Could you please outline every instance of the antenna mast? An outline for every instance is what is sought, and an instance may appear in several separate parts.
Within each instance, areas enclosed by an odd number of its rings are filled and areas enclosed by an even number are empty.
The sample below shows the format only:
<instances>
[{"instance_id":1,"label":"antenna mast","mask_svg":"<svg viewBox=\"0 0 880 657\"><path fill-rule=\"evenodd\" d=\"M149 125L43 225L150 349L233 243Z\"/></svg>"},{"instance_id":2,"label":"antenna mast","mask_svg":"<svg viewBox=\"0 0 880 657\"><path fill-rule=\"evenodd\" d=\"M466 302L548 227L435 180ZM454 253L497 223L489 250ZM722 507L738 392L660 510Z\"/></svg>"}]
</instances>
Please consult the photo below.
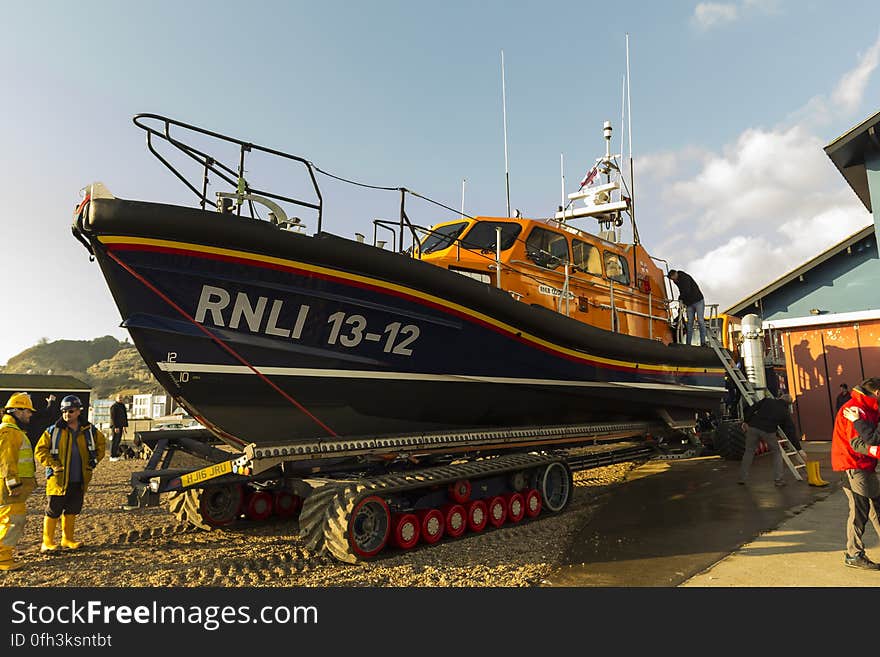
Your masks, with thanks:
<instances>
[{"instance_id":1,"label":"antenna mast","mask_svg":"<svg viewBox=\"0 0 880 657\"><path fill-rule=\"evenodd\" d=\"M560 152L560 162L561 184L561 201L560 210L563 210L566 205L565 192L564 160L564 154Z\"/></svg>"},{"instance_id":2,"label":"antenna mast","mask_svg":"<svg viewBox=\"0 0 880 657\"><path fill-rule=\"evenodd\" d=\"M466 178L462 178L462 185L461 208L461 218L464 219L465 213L464 214L465 202L465 194Z\"/></svg>"},{"instance_id":3,"label":"antenna mast","mask_svg":"<svg viewBox=\"0 0 880 657\"><path fill-rule=\"evenodd\" d=\"M633 163L632 150L631 104L630 83L629 34L626 32L626 70L627 92L628 135L629 143L630 184L630 209L632 221L633 237L634 244L640 244L640 240L636 223L634 206L635 202Z\"/></svg>"},{"instance_id":4,"label":"antenna mast","mask_svg":"<svg viewBox=\"0 0 880 657\"><path fill-rule=\"evenodd\" d=\"M626 117L626 75L622 79L622 88L621 111L621 123L620 121L621 132L620 157L623 158L625 145L626 125L625 121ZM622 170L618 170L622 181L623 179L624 175Z\"/></svg>"},{"instance_id":5,"label":"antenna mast","mask_svg":"<svg viewBox=\"0 0 880 657\"><path fill-rule=\"evenodd\" d=\"M503 48L501 54L502 93L503 115L504 146L505 162L505 177L506 185L507 207L507 217L510 217L510 198L509 175L508 147L507 142L507 129L506 106L506 96Z\"/></svg>"}]
</instances>

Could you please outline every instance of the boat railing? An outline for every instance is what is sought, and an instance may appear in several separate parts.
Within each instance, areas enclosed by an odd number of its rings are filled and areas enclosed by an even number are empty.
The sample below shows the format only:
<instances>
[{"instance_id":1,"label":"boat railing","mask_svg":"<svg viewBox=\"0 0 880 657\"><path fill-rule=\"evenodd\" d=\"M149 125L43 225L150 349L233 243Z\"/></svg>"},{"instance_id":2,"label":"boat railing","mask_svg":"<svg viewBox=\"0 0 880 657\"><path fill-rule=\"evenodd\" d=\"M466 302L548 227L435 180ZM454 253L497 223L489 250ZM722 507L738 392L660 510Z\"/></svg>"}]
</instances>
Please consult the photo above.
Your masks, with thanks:
<instances>
[{"instance_id":1,"label":"boat railing","mask_svg":"<svg viewBox=\"0 0 880 657\"><path fill-rule=\"evenodd\" d=\"M388 230L392 236L391 245L397 245L397 232L394 227L397 224L388 220L378 219L374 219L373 222L374 227L373 232L373 245L382 248L383 246L378 239L378 229Z\"/></svg>"},{"instance_id":2,"label":"boat railing","mask_svg":"<svg viewBox=\"0 0 880 657\"><path fill-rule=\"evenodd\" d=\"M529 262L518 260L514 260L506 265L514 271L532 278L551 287L560 293L560 298L566 297L564 290L570 290L571 281L607 291L609 295L609 304L595 304L600 308L610 310L613 316L620 313L641 317L649 320L649 338L653 340L653 320L669 321L668 303L661 299L656 298L650 291L643 292L637 288L621 285L616 286L612 280L608 282L585 278L565 272L563 276L563 289L556 287L551 279L546 277L531 276L511 265L515 265L536 269L542 272L548 271L539 265ZM616 301L616 296L622 295L624 288L627 294L645 302L648 309L647 313L624 307ZM560 301L559 308L559 313L568 315L568 307L566 304L566 312L562 312L562 305ZM664 312L655 315L654 309L660 307Z\"/></svg>"},{"instance_id":3,"label":"boat railing","mask_svg":"<svg viewBox=\"0 0 880 657\"><path fill-rule=\"evenodd\" d=\"M718 312L719 303L704 303L705 308L703 317L706 331L725 348L732 351L735 339L732 326L724 321L724 316ZM674 334L677 342L682 343L687 343L686 333L687 307L683 301L676 299L671 299L666 302L670 309L671 319ZM694 333L691 340L695 338ZM727 331L725 336L725 326Z\"/></svg>"},{"instance_id":4,"label":"boat railing","mask_svg":"<svg viewBox=\"0 0 880 657\"><path fill-rule=\"evenodd\" d=\"M171 171L187 187L199 197L202 210L210 203L207 196L207 189L210 183L210 174L213 174L234 188L241 202L248 195L261 196L316 210L319 229L322 221L322 197L316 178L314 165L304 158L225 135L156 114L143 113L133 116L133 123L146 132L147 147L151 153ZM247 154L255 151L300 163L306 168L318 201L315 203L278 194L251 186L245 176ZM168 143L178 151L201 166L202 171L201 190L189 181L156 147L154 138ZM190 143L196 134L238 146L238 165L228 165ZM236 213L240 214L243 202L236 203ZM176 132L185 133L179 137ZM189 137L186 133L191 133L193 137Z\"/></svg>"},{"instance_id":5,"label":"boat railing","mask_svg":"<svg viewBox=\"0 0 880 657\"><path fill-rule=\"evenodd\" d=\"M378 229L382 228L391 232L392 236L392 245L398 253L408 253L416 258L421 258L421 254L418 245L420 242L418 235L418 231L427 231L429 234L431 231L422 227L412 223L405 211L405 195L402 194L400 209L401 217L400 221L394 221L382 219L374 219L373 246L378 246ZM411 241L409 248L405 248L404 243L404 236L405 232L409 234Z\"/></svg>"},{"instance_id":6,"label":"boat railing","mask_svg":"<svg viewBox=\"0 0 880 657\"><path fill-rule=\"evenodd\" d=\"M669 270L669 264L667 260L649 254L652 261L660 265L661 271L665 272L664 277L664 286L667 321L674 335L676 332L677 328L680 323L679 317L684 317L679 307L680 302L674 298L668 276Z\"/></svg>"},{"instance_id":7,"label":"boat railing","mask_svg":"<svg viewBox=\"0 0 880 657\"><path fill-rule=\"evenodd\" d=\"M417 250L418 238L415 225L411 222L406 210L407 195L445 209L458 215L458 210L405 187L379 186L344 178L324 170L305 158L219 133L156 114L142 113L133 116L133 123L145 131L148 150L198 197L202 209L214 204L208 199L208 187L211 183L211 175L234 188L235 193L217 192L216 206L222 212L231 211L234 204L236 214L240 216L242 206L248 202L251 216L255 216L254 201L273 209L272 199L314 210L317 215L317 234L323 231L323 199L317 178L319 174L343 183L369 189L399 193L399 219L394 223L383 220L376 227L390 228L395 225L395 250L404 252L404 237L407 232L412 239L412 253ZM306 170L317 201L313 202L280 194L254 186L246 174L248 154L261 153L302 165ZM201 177L199 184L192 183L157 147L157 142L165 142L174 150L198 165ZM201 140L215 140L220 144L233 144L236 148L237 163L228 163L194 144ZM288 221L282 216L275 223L281 226L299 224L298 218Z\"/></svg>"}]
</instances>

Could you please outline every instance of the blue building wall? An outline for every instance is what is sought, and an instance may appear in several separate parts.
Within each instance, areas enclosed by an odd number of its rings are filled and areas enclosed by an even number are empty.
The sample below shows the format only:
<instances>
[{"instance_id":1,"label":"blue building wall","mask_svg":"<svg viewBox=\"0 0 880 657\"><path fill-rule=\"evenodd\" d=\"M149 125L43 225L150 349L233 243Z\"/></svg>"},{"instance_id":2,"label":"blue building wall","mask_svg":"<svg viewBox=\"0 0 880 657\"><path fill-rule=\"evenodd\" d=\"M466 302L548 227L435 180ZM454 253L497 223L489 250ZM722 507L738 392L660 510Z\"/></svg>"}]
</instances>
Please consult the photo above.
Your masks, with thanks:
<instances>
[{"instance_id":1,"label":"blue building wall","mask_svg":"<svg viewBox=\"0 0 880 657\"><path fill-rule=\"evenodd\" d=\"M851 254L844 250L804 273L802 281L796 279L761 298L762 313L752 306L741 312L757 312L765 321L810 316L810 309L819 309L823 315L867 310L880 308L880 258L878 252L876 235L872 233L851 246Z\"/></svg>"}]
</instances>

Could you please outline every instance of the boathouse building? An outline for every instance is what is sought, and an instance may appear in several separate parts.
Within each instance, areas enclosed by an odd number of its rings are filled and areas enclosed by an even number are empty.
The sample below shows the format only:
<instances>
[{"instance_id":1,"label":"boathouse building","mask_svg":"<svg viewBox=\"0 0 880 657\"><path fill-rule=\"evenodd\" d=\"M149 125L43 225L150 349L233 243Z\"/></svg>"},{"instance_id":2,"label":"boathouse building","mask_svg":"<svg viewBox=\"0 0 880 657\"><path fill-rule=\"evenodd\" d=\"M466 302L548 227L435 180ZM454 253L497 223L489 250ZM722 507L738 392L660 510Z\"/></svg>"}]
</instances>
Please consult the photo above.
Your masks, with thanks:
<instances>
[{"instance_id":1,"label":"boathouse building","mask_svg":"<svg viewBox=\"0 0 880 657\"><path fill-rule=\"evenodd\" d=\"M873 217L873 222L724 311L737 317L752 313L761 317L765 332L772 332L784 355L788 389L794 400L795 419L803 438L809 440L830 440L835 412L835 401L842 382L851 387L867 376L880 376L880 260L877 243L880 225L880 116L878 112L825 147L825 152Z\"/></svg>"}]
</instances>

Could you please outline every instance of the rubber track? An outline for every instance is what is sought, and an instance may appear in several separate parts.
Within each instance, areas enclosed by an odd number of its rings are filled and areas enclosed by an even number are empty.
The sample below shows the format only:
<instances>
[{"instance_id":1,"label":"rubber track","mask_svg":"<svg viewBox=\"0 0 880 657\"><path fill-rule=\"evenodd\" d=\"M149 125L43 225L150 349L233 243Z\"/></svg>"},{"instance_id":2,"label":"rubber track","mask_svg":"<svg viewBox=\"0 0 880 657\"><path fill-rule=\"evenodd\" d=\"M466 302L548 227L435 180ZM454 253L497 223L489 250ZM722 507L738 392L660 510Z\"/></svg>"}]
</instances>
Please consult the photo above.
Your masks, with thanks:
<instances>
[{"instance_id":1,"label":"rubber track","mask_svg":"<svg viewBox=\"0 0 880 657\"><path fill-rule=\"evenodd\" d=\"M375 494L383 497L402 492L413 491L423 488L451 483L460 479L476 479L520 470L545 466L555 462L565 462L563 458L541 454L515 454L461 464L456 464L359 480L354 483L339 485L326 492L327 505L324 512L323 533L324 548L338 560L348 563L356 563L359 557L352 552L347 537L349 516L356 504L364 497ZM306 510L304 504L303 515Z\"/></svg>"},{"instance_id":2,"label":"rubber track","mask_svg":"<svg viewBox=\"0 0 880 657\"><path fill-rule=\"evenodd\" d=\"M319 554L324 551L324 539L323 528L331 500L338 494L341 484L328 483L312 491L305 499L299 515L299 536L305 543L307 549Z\"/></svg>"},{"instance_id":3,"label":"rubber track","mask_svg":"<svg viewBox=\"0 0 880 657\"><path fill-rule=\"evenodd\" d=\"M741 460L745 451L746 434L742 429L739 422L724 422L716 429L713 440L713 447L716 453L725 460L737 461Z\"/></svg>"},{"instance_id":4,"label":"rubber track","mask_svg":"<svg viewBox=\"0 0 880 657\"><path fill-rule=\"evenodd\" d=\"M199 488L195 488L173 493L169 498L169 510L181 521L192 525L206 531L210 531L214 528L205 522L200 511L200 502L203 489Z\"/></svg>"}]
</instances>

